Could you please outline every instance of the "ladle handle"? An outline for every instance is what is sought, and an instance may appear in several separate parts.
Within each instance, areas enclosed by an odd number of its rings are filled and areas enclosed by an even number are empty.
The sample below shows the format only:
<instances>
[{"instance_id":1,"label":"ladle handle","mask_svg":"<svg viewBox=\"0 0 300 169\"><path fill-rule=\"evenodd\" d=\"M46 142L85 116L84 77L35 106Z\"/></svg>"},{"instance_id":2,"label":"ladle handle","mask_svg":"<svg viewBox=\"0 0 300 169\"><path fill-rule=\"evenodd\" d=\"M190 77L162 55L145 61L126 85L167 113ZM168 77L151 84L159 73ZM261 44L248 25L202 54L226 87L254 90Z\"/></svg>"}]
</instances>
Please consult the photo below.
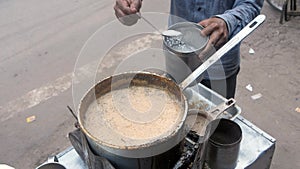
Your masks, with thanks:
<instances>
[{"instance_id":1,"label":"ladle handle","mask_svg":"<svg viewBox=\"0 0 300 169\"><path fill-rule=\"evenodd\" d=\"M159 34L163 35L163 34L157 27L152 24L149 20L142 16L140 12L138 12L135 14L139 16L138 17L142 18L144 21L154 29L159 32Z\"/></svg>"},{"instance_id":2,"label":"ladle handle","mask_svg":"<svg viewBox=\"0 0 300 169\"><path fill-rule=\"evenodd\" d=\"M266 17L265 15L259 15L255 18L247 25L237 34L230 40L217 51L202 64L193 72L183 81L180 84L181 89L183 90L187 87L200 75L204 72L213 64L218 60L225 54L239 43L245 38L261 24L263 23Z\"/></svg>"}]
</instances>

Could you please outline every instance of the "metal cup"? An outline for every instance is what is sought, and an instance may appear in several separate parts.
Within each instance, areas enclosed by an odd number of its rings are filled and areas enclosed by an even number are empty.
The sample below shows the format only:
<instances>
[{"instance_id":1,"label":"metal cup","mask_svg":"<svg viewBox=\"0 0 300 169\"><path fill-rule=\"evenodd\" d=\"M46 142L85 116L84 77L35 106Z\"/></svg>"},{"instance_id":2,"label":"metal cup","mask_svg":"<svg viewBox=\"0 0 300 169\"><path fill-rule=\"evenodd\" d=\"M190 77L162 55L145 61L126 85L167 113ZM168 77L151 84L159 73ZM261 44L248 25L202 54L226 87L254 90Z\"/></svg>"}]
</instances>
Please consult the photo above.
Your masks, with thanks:
<instances>
[{"instance_id":1,"label":"metal cup","mask_svg":"<svg viewBox=\"0 0 300 169\"><path fill-rule=\"evenodd\" d=\"M236 166L240 147L240 143L242 138L242 131L239 125L233 121L226 119L219 119L212 121L209 125L211 132L210 131L211 134L208 140L206 152L206 159L205 157L206 164L209 168L214 169L234 169Z\"/></svg>"},{"instance_id":2,"label":"metal cup","mask_svg":"<svg viewBox=\"0 0 300 169\"><path fill-rule=\"evenodd\" d=\"M165 37L163 42L164 48L164 52L166 59L166 66L167 72L175 81L179 83L183 80L193 71L204 62L199 58L200 52L204 49L208 41L209 37L204 36L201 34L202 26L195 23L187 22L179 22L169 27L169 30L174 30L178 31L182 33L181 41L185 43L186 48L178 48L170 45L169 40L174 39L173 37Z\"/></svg>"}]
</instances>

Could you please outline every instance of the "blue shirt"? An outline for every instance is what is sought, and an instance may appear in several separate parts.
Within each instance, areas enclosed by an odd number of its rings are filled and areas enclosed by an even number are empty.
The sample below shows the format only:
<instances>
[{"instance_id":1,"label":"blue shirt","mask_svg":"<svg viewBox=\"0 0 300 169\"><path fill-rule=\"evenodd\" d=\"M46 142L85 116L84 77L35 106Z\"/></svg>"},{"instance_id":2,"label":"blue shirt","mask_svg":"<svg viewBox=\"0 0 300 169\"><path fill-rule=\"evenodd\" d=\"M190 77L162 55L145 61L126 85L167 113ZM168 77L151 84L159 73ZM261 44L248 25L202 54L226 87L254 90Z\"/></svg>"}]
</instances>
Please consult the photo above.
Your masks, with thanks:
<instances>
[{"instance_id":1,"label":"blue shirt","mask_svg":"<svg viewBox=\"0 0 300 169\"><path fill-rule=\"evenodd\" d=\"M226 22L229 33L229 39L233 37L236 34L259 14L261 9L263 5L264 0L171 0L171 7L170 11L171 15L175 15L188 21L197 23L205 19L212 17L217 17L222 18ZM204 79L223 79L230 76L235 73L238 69L240 62L240 44L239 44L222 57L220 61L211 66L204 75ZM170 17L170 22L174 23L178 22L177 17Z\"/></svg>"}]
</instances>

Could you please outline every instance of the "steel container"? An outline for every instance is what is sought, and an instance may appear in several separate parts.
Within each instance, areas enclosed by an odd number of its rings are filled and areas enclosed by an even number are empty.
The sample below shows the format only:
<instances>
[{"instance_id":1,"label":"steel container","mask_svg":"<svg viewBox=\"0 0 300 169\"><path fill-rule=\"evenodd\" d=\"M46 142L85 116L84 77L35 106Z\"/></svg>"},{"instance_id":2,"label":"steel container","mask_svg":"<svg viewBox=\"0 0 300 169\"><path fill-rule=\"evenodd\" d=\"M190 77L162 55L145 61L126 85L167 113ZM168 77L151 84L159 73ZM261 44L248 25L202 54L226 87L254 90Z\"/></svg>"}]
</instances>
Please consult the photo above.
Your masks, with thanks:
<instances>
[{"instance_id":1,"label":"steel container","mask_svg":"<svg viewBox=\"0 0 300 169\"><path fill-rule=\"evenodd\" d=\"M240 143L242 139L242 131L239 125L233 121L232 120L224 119L219 119L212 121L209 125L209 133L211 134L208 141L206 149L206 155L205 160L209 168L216 169L234 169L236 166L240 147Z\"/></svg>"},{"instance_id":2,"label":"steel container","mask_svg":"<svg viewBox=\"0 0 300 169\"><path fill-rule=\"evenodd\" d=\"M166 59L166 69L168 74L179 83L187 77L187 76L204 62L199 57L199 55L205 47L207 43L209 38L201 34L202 26L195 23L187 22L179 22L169 27L169 30L175 30L180 32L184 35L179 40L183 42L189 47L187 48L178 48L170 45L168 41L175 37L164 37L163 46L164 44L164 52ZM197 78L201 80L201 76Z\"/></svg>"}]
</instances>

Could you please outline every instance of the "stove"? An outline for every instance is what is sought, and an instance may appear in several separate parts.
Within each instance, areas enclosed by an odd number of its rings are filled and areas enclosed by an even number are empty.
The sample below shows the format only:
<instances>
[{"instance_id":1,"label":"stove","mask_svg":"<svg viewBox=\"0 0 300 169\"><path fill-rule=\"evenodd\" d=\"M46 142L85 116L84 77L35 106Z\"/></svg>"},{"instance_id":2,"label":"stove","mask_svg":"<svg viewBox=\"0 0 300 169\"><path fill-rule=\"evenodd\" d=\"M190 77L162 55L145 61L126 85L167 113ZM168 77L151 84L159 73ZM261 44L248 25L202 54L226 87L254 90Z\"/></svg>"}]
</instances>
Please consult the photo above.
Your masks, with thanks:
<instances>
[{"instance_id":1,"label":"stove","mask_svg":"<svg viewBox=\"0 0 300 169\"><path fill-rule=\"evenodd\" d=\"M158 169L192 169L197 158L199 159L201 158L196 156L197 152L200 152L202 144L198 142L199 136L196 132L190 131L182 142L182 143L168 151L160 155L153 157L138 159L134 160L138 163L137 169L153 168ZM119 169L120 167L116 168L113 166L118 166L118 163L111 162L105 158L97 155L92 151L88 143L84 134L79 130L81 129L77 129L69 133L69 138L74 149L80 158L85 164L89 169ZM119 157L119 160L126 162L126 158ZM152 162L147 163L144 161L151 161Z\"/></svg>"},{"instance_id":2,"label":"stove","mask_svg":"<svg viewBox=\"0 0 300 169\"><path fill-rule=\"evenodd\" d=\"M262 168L266 169L270 168L271 163L273 155L275 150L276 140L271 136L240 115L233 120L241 127L243 134L243 138L241 142L238 160L237 164L236 169L258 169ZM87 164L82 160L79 154L78 154L73 146L72 146L57 154L56 156L59 162L64 165L68 169L89 169ZM192 160L189 157L189 153L186 154L187 158L186 159ZM193 164L187 161L182 163L186 164ZM179 160L175 163L181 163L181 160ZM184 165L188 169L189 165L188 166ZM194 164L192 167L196 167ZM109 169L108 167L104 169ZM204 164L204 168L206 167Z\"/></svg>"}]
</instances>

